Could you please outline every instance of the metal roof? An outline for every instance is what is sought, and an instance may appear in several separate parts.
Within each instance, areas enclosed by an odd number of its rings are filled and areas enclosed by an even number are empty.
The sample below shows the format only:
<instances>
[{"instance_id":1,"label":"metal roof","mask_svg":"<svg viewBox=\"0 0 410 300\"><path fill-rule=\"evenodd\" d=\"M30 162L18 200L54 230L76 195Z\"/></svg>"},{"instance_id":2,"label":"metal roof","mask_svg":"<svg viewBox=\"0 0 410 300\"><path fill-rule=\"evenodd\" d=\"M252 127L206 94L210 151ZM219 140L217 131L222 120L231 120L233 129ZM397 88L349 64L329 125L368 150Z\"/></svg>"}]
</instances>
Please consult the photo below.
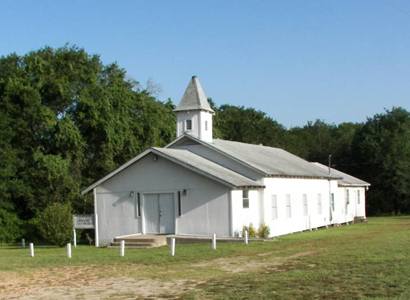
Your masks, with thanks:
<instances>
[{"instance_id":1,"label":"metal roof","mask_svg":"<svg viewBox=\"0 0 410 300\"><path fill-rule=\"evenodd\" d=\"M322 178L329 178L336 179L336 176L329 176L329 174L321 168L301 158L282 149L265 146L224 140L218 139L214 139L212 146L219 150L224 152L240 160L245 162L251 166L262 171L269 176L299 177Z\"/></svg>"},{"instance_id":2,"label":"metal roof","mask_svg":"<svg viewBox=\"0 0 410 300\"><path fill-rule=\"evenodd\" d=\"M113 171L84 189L81 193L83 195L95 188L138 161L150 153L153 153L180 165L197 173L231 187L235 188L246 187L263 188L264 186L253 180L243 176L231 170L221 166L213 162L191 152L187 150L179 149L155 148L150 148L140 154L122 165Z\"/></svg>"},{"instance_id":3,"label":"metal roof","mask_svg":"<svg viewBox=\"0 0 410 300\"><path fill-rule=\"evenodd\" d=\"M370 186L371 184L365 181L333 168L330 168L330 174L334 176L336 176L342 178L338 180L339 185L346 186ZM319 167L328 172L329 168L329 167L320 163L316 162L314 162L310 163Z\"/></svg>"},{"instance_id":4,"label":"metal roof","mask_svg":"<svg viewBox=\"0 0 410 300\"><path fill-rule=\"evenodd\" d=\"M172 160L173 159L177 160L180 164L198 172L209 175L218 181L225 183L233 187L258 187L263 188L264 186L257 182L231 170L224 167L205 158L191 152L191 151L184 149L160 148L152 148L161 153L167 157Z\"/></svg>"},{"instance_id":5,"label":"metal roof","mask_svg":"<svg viewBox=\"0 0 410 300\"><path fill-rule=\"evenodd\" d=\"M201 110L210 111L208 112L214 113L208 102L207 98L198 78L196 76L192 76L192 77L179 104L174 110L175 111Z\"/></svg>"}]
</instances>

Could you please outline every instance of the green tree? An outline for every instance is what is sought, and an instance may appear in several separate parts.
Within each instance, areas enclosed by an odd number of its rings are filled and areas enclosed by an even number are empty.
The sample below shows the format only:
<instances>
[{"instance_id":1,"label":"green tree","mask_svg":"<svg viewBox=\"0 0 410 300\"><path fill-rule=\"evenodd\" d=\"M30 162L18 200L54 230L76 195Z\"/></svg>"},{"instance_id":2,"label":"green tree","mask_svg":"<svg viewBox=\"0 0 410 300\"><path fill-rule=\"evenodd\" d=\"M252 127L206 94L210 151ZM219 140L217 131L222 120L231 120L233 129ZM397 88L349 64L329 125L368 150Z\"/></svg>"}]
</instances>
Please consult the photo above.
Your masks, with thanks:
<instances>
[{"instance_id":1,"label":"green tree","mask_svg":"<svg viewBox=\"0 0 410 300\"><path fill-rule=\"evenodd\" d=\"M402 108L393 108L392 110L388 110L383 114L378 114L368 120L361 129L357 132L352 145L356 170L355 173L372 183L368 199L368 209L370 213L392 212L396 214L402 212L410 212L410 113Z\"/></svg>"},{"instance_id":2,"label":"green tree","mask_svg":"<svg viewBox=\"0 0 410 300\"><path fill-rule=\"evenodd\" d=\"M91 204L80 197L80 189L117 167L148 147L165 145L174 138L175 126L172 102L161 103L135 81L128 78L125 71L116 64L103 65L98 55L91 55L77 47L66 46L55 49L48 47L21 56L13 54L0 58L0 207L17 212L20 218L29 219L52 202L70 202L77 212L91 209Z\"/></svg>"},{"instance_id":3,"label":"green tree","mask_svg":"<svg viewBox=\"0 0 410 300\"><path fill-rule=\"evenodd\" d=\"M72 210L70 203L61 204L63 203L52 203L46 207L43 211L38 214L36 218L35 223L38 227L40 233L44 240L54 245L63 246L67 243L71 241L72 231L73 227Z\"/></svg>"}]
</instances>

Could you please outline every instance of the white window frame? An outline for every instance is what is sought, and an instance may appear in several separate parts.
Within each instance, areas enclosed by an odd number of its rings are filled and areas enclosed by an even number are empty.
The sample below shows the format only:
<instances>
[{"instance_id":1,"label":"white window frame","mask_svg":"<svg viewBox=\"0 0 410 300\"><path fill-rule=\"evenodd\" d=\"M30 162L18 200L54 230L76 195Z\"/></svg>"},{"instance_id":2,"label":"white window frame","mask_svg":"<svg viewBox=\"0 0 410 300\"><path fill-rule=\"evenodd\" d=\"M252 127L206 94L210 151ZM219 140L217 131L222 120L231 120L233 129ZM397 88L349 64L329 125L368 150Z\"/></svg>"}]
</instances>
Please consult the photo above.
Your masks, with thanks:
<instances>
[{"instance_id":1,"label":"white window frame","mask_svg":"<svg viewBox=\"0 0 410 300\"><path fill-rule=\"evenodd\" d=\"M307 194L302 194L303 208L303 216L308 216L308 201Z\"/></svg>"},{"instance_id":2,"label":"white window frame","mask_svg":"<svg viewBox=\"0 0 410 300\"><path fill-rule=\"evenodd\" d=\"M335 197L334 193L331 193L330 196L331 207L332 211L335 211Z\"/></svg>"},{"instance_id":3,"label":"white window frame","mask_svg":"<svg viewBox=\"0 0 410 300\"><path fill-rule=\"evenodd\" d=\"M244 209L248 209L250 205L249 196L249 190L245 189L243 190L242 191L242 208Z\"/></svg>"},{"instance_id":4,"label":"white window frame","mask_svg":"<svg viewBox=\"0 0 410 300\"><path fill-rule=\"evenodd\" d=\"M292 218L292 209L291 200L291 196L290 194L286 194L286 214L287 218Z\"/></svg>"},{"instance_id":5,"label":"white window frame","mask_svg":"<svg viewBox=\"0 0 410 300\"><path fill-rule=\"evenodd\" d=\"M192 119L188 119L186 120L185 121L185 131L191 131L193 127L193 124ZM190 128L188 128L188 124L190 124Z\"/></svg>"},{"instance_id":6,"label":"white window frame","mask_svg":"<svg viewBox=\"0 0 410 300\"><path fill-rule=\"evenodd\" d=\"M348 212L348 208L350 203L350 191L347 187L345 195L345 213L347 216Z\"/></svg>"},{"instance_id":7,"label":"white window frame","mask_svg":"<svg viewBox=\"0 0 410 300\"><path fill-rule=\"evenodd\" d=\"M318 215L321 215L322 213L322 194L318 193L320 194L317 194L317 209Z\"/></svg>"},{"instance_id":8,"label":"white window frame","mask_svg":"<svg viewBox=\"0 0 410 300\"><path fill-rule=\"evenodd\" d=\"M277 195L275 194L274 193L271 197L272 216L273 221L274 220L278 219L278 210L277 199Z\"/></svg>"}]
</instances>

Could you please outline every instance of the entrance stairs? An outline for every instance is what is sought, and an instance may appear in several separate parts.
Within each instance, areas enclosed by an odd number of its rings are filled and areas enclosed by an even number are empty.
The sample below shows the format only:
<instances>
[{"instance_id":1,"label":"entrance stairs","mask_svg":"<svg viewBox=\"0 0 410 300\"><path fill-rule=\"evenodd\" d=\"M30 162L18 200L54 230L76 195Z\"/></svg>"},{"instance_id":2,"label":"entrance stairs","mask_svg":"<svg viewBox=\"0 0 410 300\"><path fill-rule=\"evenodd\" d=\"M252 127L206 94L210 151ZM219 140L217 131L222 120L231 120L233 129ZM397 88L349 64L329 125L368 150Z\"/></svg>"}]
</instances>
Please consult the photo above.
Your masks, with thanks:
<instances>
[{"instance_id":1,"label":"entrance stairs","mask_svg":"<svg viewBox=\"0 0 410 300\"><path fill-rule=\"evenodd\" d=\"M122 240L126 241L125 242L125 247L128 248L147 248L158 247L167 245L167 242L166 235L148 235L134 234L136 235L131 235L115 237L113 241L110 246L113 247L119 247Z\"/></svg>"}]
</instances>

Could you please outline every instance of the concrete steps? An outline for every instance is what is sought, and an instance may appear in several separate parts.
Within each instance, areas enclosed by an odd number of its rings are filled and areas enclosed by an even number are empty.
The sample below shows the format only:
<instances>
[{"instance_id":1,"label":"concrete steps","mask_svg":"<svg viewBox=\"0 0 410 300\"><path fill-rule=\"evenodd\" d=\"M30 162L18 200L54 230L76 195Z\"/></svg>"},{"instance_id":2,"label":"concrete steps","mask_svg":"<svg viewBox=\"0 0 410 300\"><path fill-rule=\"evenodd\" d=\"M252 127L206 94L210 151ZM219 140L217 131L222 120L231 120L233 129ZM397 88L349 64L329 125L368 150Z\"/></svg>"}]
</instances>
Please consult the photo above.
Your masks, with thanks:
<instances>
[{"instance_id":1,"label":"concrete steps","mask_svg":"<svg viewBox=\"0 0 410 300\"><path fill-rule=\"evenodd\" d=\"M110 247L119 247L122 240L126 241L125 242L125 247L128 248L147 248L158 247L163 246L167 244L166 236L164 235L131 235L127 236L119 237L114 238L113 242L111 243Z\"/></svg>"}]
</instances>

